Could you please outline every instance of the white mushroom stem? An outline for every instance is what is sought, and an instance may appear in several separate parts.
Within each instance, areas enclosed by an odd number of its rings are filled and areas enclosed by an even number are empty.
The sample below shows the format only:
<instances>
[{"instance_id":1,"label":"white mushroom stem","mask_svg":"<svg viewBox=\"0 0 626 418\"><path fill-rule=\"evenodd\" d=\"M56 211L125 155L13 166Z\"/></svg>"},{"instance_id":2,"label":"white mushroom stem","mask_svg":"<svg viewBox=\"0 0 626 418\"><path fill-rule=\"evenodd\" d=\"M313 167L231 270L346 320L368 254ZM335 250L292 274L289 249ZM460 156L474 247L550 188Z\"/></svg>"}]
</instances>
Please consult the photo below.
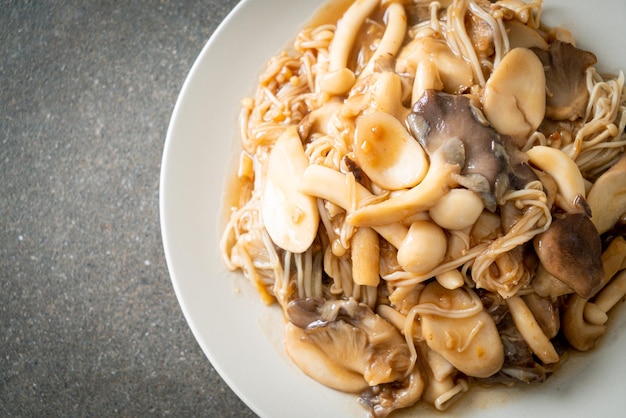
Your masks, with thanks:
<instances>
[{"instance_id":1,"label":"white mushroom stem","mask_svg":"<svg viewBox=\"0 0 626 418\"><path fill-rule=\"evenodd\" d=\"M437 65L432 61L426 60L424 61L420 61L417 65L415 77L413 85L411 103L414 103L421 98L425 91L429 89L442 90L444 86L438 71Z\"/></svg>"},{"instance_id":2,"label":"white mushroom stem","mask_svg":"<svg viewBox=\"0 0 626 418\"><path fill-rule=\"evenodd\" d=\"M626 270L623 270L615 276L609 284L605 286L592 303L588 303L585 308L585 318L589 323L604 324L608 319L608 313L626 294Z\"/></svg>"},{"instance_id":3,"label":"white mushroom stem","mask_svg":"<svg viewBox=\"0 0 626 418\"><path fill-rule=\"evenodd\" d=\"M357 0L348 8L341 19L339 20L335 34L329 48L329 72L321 80L320 88L324 91L331 94L343 94L350 90L355 81L355 76L353 72L347 68L347 61L359 29L368 16L375 10L379 3L379 0Z\"/></svg>"},{"instance_id":4,"label":"white mushroom stem","mask_svg":"<svg viewBox=\"0 0 626 418\"><path fill-rule=\"evenodd\" d=\"M342 208L348 212L353 204L349 191L349 187L345 175L333 169L319 165L309 165L302 175L299 187L300 192L308 195L327 200ZM403 241L408 231L407 227L399 223L391 223L391 224L372 227L376 232L395 247L399 248ZM354 189L356 194L355 198L357 205L362 201L373 196L366 188L357 183Z\"/></svg>"},{"instance_id":5,"label":"white mushroom stem","mask_svg":"<svg viewBox=\"0 0 626 418\"><path fill-rule=\"evenodd\" d=\"M404 107L402 103L403 99L403 89L401 77L396 72L390 71L383 71L372 74L371 78L373 81L368 82L369 86L369 94L370 98L369 109L374 112L384 112L394 117L399 121L404 120L408 111Z\"/></svg>"},{"instance_id":6,"label":"white mushroom stem","mask_svg":"<svg viewBox=\"0 0 626 418\"><path fill-rule=\"evenodd\" d=\"M402 4L394 2L390 4L386 12L387 25L382 38L376 50L361 73L360 78L372 72L378 59L382 57L395 57L403 43L406 34L407 26L407 19L404 7Z\"/></svg>"},{"instance_id":7,"label":"white mushroom stem","mask_svg":"<svg viewBox=\"0 0 626 418\"><path fill-rule=\"evenodd\" d=\"M400 221L409 216L429 209L456 184L453 174L459 174L461 170L461 165L446 159L445 145L434 153L429 170L421 183L401 194L382 202L362 207L348 216L348 222L355 226L380 226Z\"/></svg>"},{"instance_id":8,"label":"white mushroom stem","mask_svg":"<svg viewBox=\"0 0 626 418\"><path fill-rule=\"evenodd\" d=\"M586 351L594 347L597 340L606 330L606 321L609 317L605 315L616 302L612 301L619 296L618 301L624 294L624 282L626 273L621 272L615 279L620 279L616 281L615 288L609 289L608 285L604 286L593 304L575 294L568 299L567 305L563 313L562 324L562 330L569 343L576 349L580 351ZM622 237L617 237L602 254L605 285L619 271L625 258L626 242ZM611 292L615 292L614 296Z\"/></svg>"},{"instance_id":9,"label":"white mushroom stem","mask_svg":"<svg viewBox=\"0 0 626 418\"><path fill-rule=\"evenodd\" d=\"M545 172L551 175L557 184L558 191L564 199L563 202L568 207L562 208L568 211L575 210L575 203L579 196L584 197L586 196L584 179L577 165L569 156L559 149L541 145L533 147L527 151L530 163Z\"/></svg>"},{"instance_id":10,"label":"white mushroom stem","mask_svg":"<svg viewBox=\"0 0 626 418\"><path fill-rule=\"evenodd\" d=\"M359 285L368 286L377 286L380 280L379 271L379 266L380 250L378 234L370 228L359 228L353 235L351 245L352 274L354 282Z\"/></svg>"},{"instance_id":11,"label":"white mushroom stem","mask_svg":"<svg viewBox=\"0 0 626 418\"><path fill-rule=\"evenodd\" d=\"M404 335L406 335L405 330L407 326L408 317L392 307L388 305L381 304L376 307L376 313L393 325ZM409 325L408 331L411 333L412 340L416 342L421 338L421 330L419 322L413 320Z\"/></svg>"},{"instance_id":12,"label":"white mushroom stem","mask_svg":"<svg viewBox=\"0 0 626 418\"><path fill-rule=\"evenodd\" d=\"M537 322L531 311L520 296L512 296L506 300L509 309L517 328L531 349L540 360L546 364L554 363L559 361L559 356L554 347Z\"/></svg>"}]
</instances>

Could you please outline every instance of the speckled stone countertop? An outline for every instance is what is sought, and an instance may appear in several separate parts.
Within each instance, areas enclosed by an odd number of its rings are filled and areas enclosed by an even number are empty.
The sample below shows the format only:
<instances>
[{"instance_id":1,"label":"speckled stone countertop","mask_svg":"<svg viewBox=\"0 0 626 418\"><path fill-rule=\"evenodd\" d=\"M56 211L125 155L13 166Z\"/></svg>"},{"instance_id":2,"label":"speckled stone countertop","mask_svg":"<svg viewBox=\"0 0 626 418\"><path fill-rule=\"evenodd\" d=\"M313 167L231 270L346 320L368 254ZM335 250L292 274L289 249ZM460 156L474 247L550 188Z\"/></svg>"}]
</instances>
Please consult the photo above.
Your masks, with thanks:
<instances>
[{"instance_id":1,"label":"speckled stone countertop","mask_svg":"<svg viewBox=\"0 0 626 418\"><path fill-rule=\"evenodd\" d=\"M178 305L165 262L159 227L158 190L161 159L169 119L182 84L201 48L238 0L136 1L92 0L44 1L0 1L0 416L174 416L247 417L254 416L221 379L197 345Z\"/></svg>"}]
</instances>

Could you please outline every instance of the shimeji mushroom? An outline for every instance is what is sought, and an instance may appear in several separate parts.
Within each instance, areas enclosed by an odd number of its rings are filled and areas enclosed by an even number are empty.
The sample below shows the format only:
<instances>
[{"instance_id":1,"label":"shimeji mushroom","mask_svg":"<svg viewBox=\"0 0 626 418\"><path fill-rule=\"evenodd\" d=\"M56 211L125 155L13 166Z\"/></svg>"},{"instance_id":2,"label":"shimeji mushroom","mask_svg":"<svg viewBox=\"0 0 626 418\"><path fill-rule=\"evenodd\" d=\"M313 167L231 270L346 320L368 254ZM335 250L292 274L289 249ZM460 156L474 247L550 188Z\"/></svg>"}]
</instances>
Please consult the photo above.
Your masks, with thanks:
<instances>
[{"instance_id":1,"label":"shimeji mushroom","mask_svg":"<svg viewBox=\"0 0 626 418\"><path fill-rule=\"evenodd\" d=\"M595 347L597 341L606 331L605 321L598 321L598 309L606 314L616 302L623 297L625 289L623 270L626 259L626 240L622 237L616 237L602 254L602 259L604 275L601 290L596 299L592 300L596 293L592 294L589 298L584 298L577 294L570 295L566 302L563 312L561 323L561 328L566 339L576 350L587 351ZM615 277L616 283L614 287L605 285L621 270L623 271ZM599 299L599 305L590 305Z\"/></svg>"},{"instance_id":2,"label":"shimeji mushroom","mask_svg":"<svg viewBox=\"0 0 626 418\"><path fill-rule=\"evenodd\" d=\"M359 76L362 77L372 71L378 60L382 58L387 59L396 55L402 46L406 34L407 24L407 18L404 7L401 3L391 2L385 12L386 27L385 31L381 39L378 43L376 50Z\"/></svg>"},{"instance_id":3,"label":"shimeji mushroom","mask_svg":"<svg viewBox=\"0 0 626 418\"><path fill-rule=\"evenodd\" d=\"M340 95L345 93L350 90L356 79L355 74L347 66L349 55L357 36L358 30L370 14L375 10L379 3L379 0L360 0L353 3L346 11L339 21L332 41L329 47L329 62L328 73L323 75L320 81L320 85L322 90L330 94Z\"/></svg>"},{"instance_id":4,"label":"shimeji mushroom","mask_svg":"<svg viewBox=\"0 0 626 418\"><path fill-rule=\"evenodd\" d=\"M536 145L527 151L530 164L548 174L553 178L557 185L557 191L561 198L557 200L557 204L561 205L563 209L570 212L580 210L581 197L584 199L586 195L585 181L576 163L564 152L559 149L542 145Z\"/></svg>"},{"instance_id":5,"label":"shimeji mushroom","mask_svg":"<svg viewBox=\"0 0 626 418\"><path fill-rule=\"evenodd\" d=\"M273 242L280 248L295 253L302 253L309 248L316 236L319 223L319 214L315 198L301 193L298 189L300 179L308 163L300 138L295 127L290 127L280 136L274 145L270 154L266 180L261 199L261 212L264 224Z\"/></svg>"},{"instance_id":6,"label":"shimeji mushroom","mask_svg":"<svg viewBox=\"0 0 626 418\"><path fill-rule=\"evenodd\" d=\"M461 230L473 226L476 221L483 211L484 205L479 196L473 191L463 188L456 188L451 190L436 203L429 211L430 216L437 224L446 229L451 230Z\"/></svg>"},{"instance_id":7,"label":"shimeji mushroom","mask_svg":"<svg viewBox=\"0 0 626 418\"><path fill-rule=\"evenodd\" d=\"M326 200L342 208L348 212L354 203L358 205L360 202L372 197L372 193L359 183L355 183L353 189L348 183L347 176L340 172L324 166L312 164L307 167L302 176L299 186L299 191L310 196ZM386 240L398 249L406 235L408 229L400 223L391 223L391 224L376 226L372 228ZM353 190L352 194L349 190Z\"/></svg>"},{"instance_id":8,"label":"shimeji mushroom","mask_svg":"<svg viewBox=\"0 0 626 418\"><path fill-rule=\"evenodd\" d=\"M443 90L443 85L436 64L431 61L422 61L418 63L412 89L411 103L415 103L428 90Z\"/></svg>"},{"instance_id":9,"label":"shimeji mushroom","mask_svg":"<svg viewBox=\"0 0 626 418\"><path fill-rule=\"evenodd\" d=\"M339 95L347 93L352 87L356 80L356 74L346 66L359 29L367 18L371 15L379 4L379 0L357 0L349 7L338 23L336 32L329 48L329 71L320 78L320 86L322 90L330 94ZM386 27L384 34L372 56L362 71L359 77L363 77L372 72L378 60L382 58L394 57L401 47L406 33L407 21L404 8L401 4L393 2L388 7L385 13Z\"/></svg>"},{"instance_id":10,"label":"shimeji mushroom","mask_svg":"<svg viewBox=\"0 0 626 418\"><path fill-rule=\"evenodd\" d=\"M360 304L354 300L322 300L302 299L293 301L288 304L287 311L290 321L286 329L286 347L290 356L303 371L320 382L339 390L349 392L359 392L370 386L403 380L411 366L411 357L407 343L397 328L376 314L366 305Z\"/></svg>"},{"instance_id":11,"label":"shimeji mushroom","mask_svg":"<svg viewBox=\"0 0 626 418\"><path fill-rule=\"evenodd\" d=\"M398 262L403 268L406 271L419 274L424 274L430 271L436 267L443 261L446 254L447 246L447 236L441 227L431 221L425 220L419 220L412 223L404 240L398 249L397 258Z\"/></svg>"},{"instance_id":12,"label":"shimeji mushroom","mask_svg":"<svg viewBox=\"0 0 626 418\"><path fill-rule=\"evenodd\" d=\"M550 340L541 328L532 312L524 301L521 296L515 295L505 300L517 328L522 335L529 346L538 358L545 364L555 363L559 361L559 356Z\"/></svg>"},{"instance_id":13,"label":"shimeji mushroom","mask_svg":"<svg viewBox=\"0 0 626 418\"><path fill-rule=\"evenodd\" d=\"M577 212L554 216L550 227L544 232L534 237L534 247L543 267L549 273L560 280L582 297L587 298L594 294L602 284L604 273L601 259L602 249L601 239L595 227L586 214Z\"/></svg>"}]
</instances>

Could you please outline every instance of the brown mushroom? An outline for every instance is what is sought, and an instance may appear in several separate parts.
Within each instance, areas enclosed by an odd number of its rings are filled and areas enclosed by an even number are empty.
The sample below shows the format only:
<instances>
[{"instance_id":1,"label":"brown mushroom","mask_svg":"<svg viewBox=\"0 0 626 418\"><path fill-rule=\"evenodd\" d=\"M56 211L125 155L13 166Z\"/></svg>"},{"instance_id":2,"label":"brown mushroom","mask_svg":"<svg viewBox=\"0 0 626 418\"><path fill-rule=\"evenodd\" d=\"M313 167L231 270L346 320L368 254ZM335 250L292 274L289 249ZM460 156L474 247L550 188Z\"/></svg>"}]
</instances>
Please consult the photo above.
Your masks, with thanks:
<instances>
[{"instance_id":1,"label":"brown mushroom","mask_svg":"<svg viewBox=\"0 0 626 418\"><path fill-rule=\"evenodd\" d=\"M536 236L534 240L535 250L542 264L546 271L566 284L582 297L586 298L593 294L602 284L604 274L601 257L602 249L601 239L596 228L586 214L577 212L572 212L561 215L555 215L551 224L547 231Z\"/></svg>"},{"instance_id":2,"label":"brown mushroom","mask_svg":"<svg viewBox=\"0 0 626 418\"><path fill-rule=\"evenodd\" d=\"M554 41L550 46L549 52L539 48L531 48L542 62L545 69L547 93L546 104L546 116L551 119L558 120L575 120L584 115L589 94L586 85L586 70L597 62L596 56L592 53L578 48L568 42Z\"/></svg>"}]
</instances>

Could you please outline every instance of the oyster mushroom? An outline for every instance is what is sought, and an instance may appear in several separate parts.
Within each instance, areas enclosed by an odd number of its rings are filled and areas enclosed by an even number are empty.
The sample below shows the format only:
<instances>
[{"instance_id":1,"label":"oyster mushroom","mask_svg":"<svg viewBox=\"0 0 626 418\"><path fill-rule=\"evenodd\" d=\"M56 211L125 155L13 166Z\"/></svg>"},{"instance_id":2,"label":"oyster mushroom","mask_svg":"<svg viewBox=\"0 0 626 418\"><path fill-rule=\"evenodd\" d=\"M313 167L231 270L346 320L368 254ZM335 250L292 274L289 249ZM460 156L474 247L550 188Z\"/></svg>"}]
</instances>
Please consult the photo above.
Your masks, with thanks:
<instances>
[{"instance_id":1,"label":"oyster mushroom","mask_svg":"<svg viewBox=\"0 0 626 418\"><path fill-rule=\"evenodd\" d=\"M563 282L583 298L587 298L596 292L602 284L604 275L601 257L602 253L602 247L600 235L586 214L577 212L554 216L550 226L547 230L534 238L534 247L543 267L549 273Z\"/></svg>"},{"instance_id":2,"label":"oyster mushroom","mask_svg":"<svg viewBox=\"0 0 626 418\"><path fill-rule=\"evenodd\" d=\"M424 147L429 155L433 155L445 143L451 141L461 141L465 153L460 176L455 177L458 183L479 194L483 200L487 209L494 212L499 196L508 188L510 166L509 155L506 149L507 137L500 136L485 120L479 109L474 106L468 97L449 94L428 89L421 98L414 104L412 113L408 115L407 122L412 134Z\"/></svg>"},{"instance_id":3,"label":"oyster mushroom","mask_svg":"<svg viewBox=\"0 0 626 418\"><path fill-rule=\"evenodd\" d=\"M576 163L564 152L559 149L548 146L537 145L527 151L529 162L534 166L548 174L552 177L556 183L558 193L563 199L559 202L564 210L569 211L575 211L580 209L580 206L586 195L585 181Z\"/></svg>"},{"instance_id":4,"label":"oyster mushroom","mask_svg":"<svg viewBox=\"0 0 626 418\"><path fill-rule=\"evenodd\" d=\"M569 43L556 40L551 43L548 51L538 48L532 48L543 64L545 71L547 93L546 104L546 117L555 120L575 120L584 115L589 95L586 84L586 72L589 67L595 65L597 61L596 57L593 53L580 49Z\"/></svg>"},{"instance_id":5,"label":"oyster mushroom","mask_svg":"<svg viewBox=\"0 0 626 418\"><path fill-rule=\"evenodd\" d=\"M349 392L359 392L370 386L397 381L404 379L411 366L411 356L405 339L395 327L372 311L367 305L360 304L354 300L325 300L302 299L290 302L287 307L287 314L290 320L286 327L286 346L288 354L305 373L324 384L339 390Z\"/></svg>"},{"instance_id":6,"label":"oyster mushroom","mask_svg":"<svg viewBox=\"0 0 626 418\"><path fill-rule=\"evenodd\" d=\"M426 384L426 380L418 367L415 367L408 377L400 382L394 382L377 386L364 392L359 399L362 404L369 408L372 418L381 418L386 417L395 410L408 407L413 405L420 400L424 391Z\"/></svg>"}]
</instances>

